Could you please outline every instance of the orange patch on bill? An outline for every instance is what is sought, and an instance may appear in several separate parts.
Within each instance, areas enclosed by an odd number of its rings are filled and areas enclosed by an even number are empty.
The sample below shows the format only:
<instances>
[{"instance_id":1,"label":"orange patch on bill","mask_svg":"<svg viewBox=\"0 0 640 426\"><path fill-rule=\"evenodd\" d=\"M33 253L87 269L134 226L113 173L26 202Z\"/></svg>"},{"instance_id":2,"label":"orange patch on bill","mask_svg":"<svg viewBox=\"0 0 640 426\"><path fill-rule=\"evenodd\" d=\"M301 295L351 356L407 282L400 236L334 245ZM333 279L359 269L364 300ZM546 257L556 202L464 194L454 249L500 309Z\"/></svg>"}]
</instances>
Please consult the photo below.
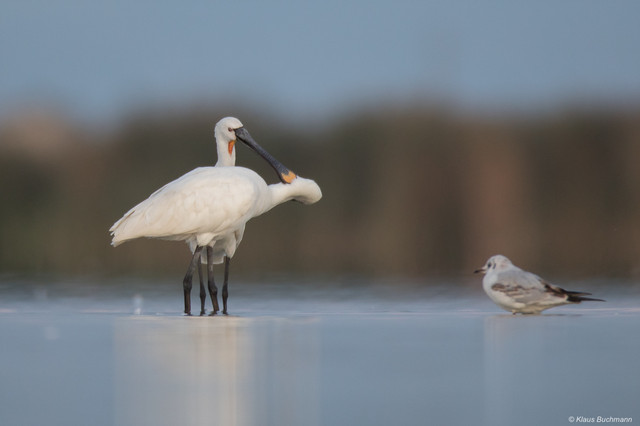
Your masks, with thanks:
<instances>
[{"instance_id":1,"label":"orange patch on bill","mask_svg":"<svg viewBox=\"0 0 640 426\"><path fill-rule=\"evenodd\" d=\"M228 145L228 149L229 155L232 155L234 145L236 141L235 140L231 140Z\"/></svg>"},{"instance_id":2,"label":"orange patch on bill","mask_svg":"<svg viewBox=\"0 0 640 426\"><path fill-rule=\"evenodd\" d=\"M297 177L296 174L291 171L287 171L289 172L285 175L286 174L281 174L282 178L286 183L290 183Z\"/></svg>"}]
</instances>

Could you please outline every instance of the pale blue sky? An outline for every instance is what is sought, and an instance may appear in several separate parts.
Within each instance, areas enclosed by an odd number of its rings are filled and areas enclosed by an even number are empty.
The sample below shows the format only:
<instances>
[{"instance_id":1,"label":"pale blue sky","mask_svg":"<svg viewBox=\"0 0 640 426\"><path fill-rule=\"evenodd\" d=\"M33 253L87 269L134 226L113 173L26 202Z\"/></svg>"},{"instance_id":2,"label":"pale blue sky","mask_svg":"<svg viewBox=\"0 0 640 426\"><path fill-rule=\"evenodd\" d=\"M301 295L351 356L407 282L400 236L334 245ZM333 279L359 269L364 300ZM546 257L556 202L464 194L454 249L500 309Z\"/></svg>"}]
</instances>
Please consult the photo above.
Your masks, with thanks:
<instances>
[{"instance_id":1,"label":"pale blue sky","mask_svg":"<svg viewBox=\"0 0 640 426\"><path fill-rule=\"evenodd\" d=\"M378 103L438 99L460 107L480 109L506 108L535 109L578 101L617 103L640 101L640 1L405 1L401 0L272 2L266 1L199 1L181 2L155 1L5 0L0 7L0 119L22 108L43 104L82 120L108 120L126 115L131 109L151 104L157 107L237 99L237 103L254 108L266 108L281 115L315 116Z\"/></svg>"}]
</instances>

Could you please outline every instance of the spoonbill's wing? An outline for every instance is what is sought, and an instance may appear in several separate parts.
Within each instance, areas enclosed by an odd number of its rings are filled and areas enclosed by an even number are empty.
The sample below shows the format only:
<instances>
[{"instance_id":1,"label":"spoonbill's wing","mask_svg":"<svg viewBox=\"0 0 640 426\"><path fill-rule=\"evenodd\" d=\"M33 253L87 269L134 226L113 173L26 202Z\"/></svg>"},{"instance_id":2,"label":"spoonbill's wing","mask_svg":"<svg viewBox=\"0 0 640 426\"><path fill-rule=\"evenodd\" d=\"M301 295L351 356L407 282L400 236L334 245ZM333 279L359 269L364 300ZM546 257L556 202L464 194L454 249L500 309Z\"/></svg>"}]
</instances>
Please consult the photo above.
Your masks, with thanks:
<instances>
[{"instance_id":1,"label":"spoonbill's wing","mask_svg":"<svg viewBox=\"0 0 640 426\"><path fill-rule=\"evenodd\" d=\"M194 170L173 181L156 191L148 198L134 207L110 228L113 238L112 245L117 245L129 239L144 237L184 240L196 234L205 233L219 234L233 230L241 226L256 214L261 195L261 188L266 186L263 180L255 173L249 169L237 167L202 167Z\"/></svg>"}]
</instances>

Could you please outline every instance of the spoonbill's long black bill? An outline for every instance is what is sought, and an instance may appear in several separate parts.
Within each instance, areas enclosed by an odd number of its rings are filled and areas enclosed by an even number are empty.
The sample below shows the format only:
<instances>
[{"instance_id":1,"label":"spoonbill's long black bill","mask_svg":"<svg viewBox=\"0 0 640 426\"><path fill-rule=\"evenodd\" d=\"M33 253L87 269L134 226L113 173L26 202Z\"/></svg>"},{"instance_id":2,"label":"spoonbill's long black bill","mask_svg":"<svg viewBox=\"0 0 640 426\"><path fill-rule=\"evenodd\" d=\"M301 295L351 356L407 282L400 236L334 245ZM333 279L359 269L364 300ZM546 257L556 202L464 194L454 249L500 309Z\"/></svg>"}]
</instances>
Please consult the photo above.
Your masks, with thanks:
<instances>
[{"instance_id":1,"label":"spoonbill's long black bill","mask_svg":"<svg viewBox=\"0 0 640 426\"><path fill-rule=\"evenodd\" d=\"M296 174L282 164L256 142L245 128L240 128L235 130L236 137L256 152L262 157L273 167L282 183L289 184L296 178Z\"/></svg>"}]
</instances>

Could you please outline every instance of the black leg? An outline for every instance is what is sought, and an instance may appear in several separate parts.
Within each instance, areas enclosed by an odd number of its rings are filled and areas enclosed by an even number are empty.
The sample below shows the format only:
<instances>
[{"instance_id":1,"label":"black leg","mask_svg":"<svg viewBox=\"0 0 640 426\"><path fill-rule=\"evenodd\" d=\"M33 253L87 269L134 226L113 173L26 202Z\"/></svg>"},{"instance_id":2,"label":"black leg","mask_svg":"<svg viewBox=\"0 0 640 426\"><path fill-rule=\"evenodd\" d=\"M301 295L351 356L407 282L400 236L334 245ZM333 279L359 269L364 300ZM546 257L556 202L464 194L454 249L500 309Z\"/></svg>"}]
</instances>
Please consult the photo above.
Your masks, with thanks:
<instances>
[{"instance_id":1,"label":"black leg","mask_svg":"<svg viewBox=\"0 0 640 426\"><path fill-rule=\"evenodd\" d=\"M215 284L213 270L214 265L213 260L213 248L207 245L207 264L208 280L208 284L209 292L213 306L213 310L212 315L216 315L219 310L219 307L217 297L217 288Z\"/></svg>"},{"instance_id":2,"label":"black leg","mask_svg":"<svg viewBox=\"0 0 640 426\"><path fill-rule=\"evenodd\" d=\"M184 296L185 314L191 315L191 310L190 295L192 287L192 279L194 270L199 262L202 247L196 247L194 253L190 262L189 267L183 281Z\"/></svg>"},{"instance_id":3,"label":"black leg","mask_svg":"<svg viewBox=\"0 0 640 426\"><path fill-rule=\"evenodd\" d=\"M203 274L202 273L202 263L200 260L197 267L199 279L200 289L200 297L201 307L200 316L206 315L205 314L206 292L204 284Z\"/></svg>"},{"instance_id":4,"label":"black leg","mask_svg":"<svg viewBox=\"0 0 640 426\"><path fill-rule=\"evenodd\" d=\"M223 307L223 314L228 315L227 309L228 287L228 278L229 272L230 258L226 256L225 257L225 263L224 282L222 291Z\"/></svg>"}]
</instances>

